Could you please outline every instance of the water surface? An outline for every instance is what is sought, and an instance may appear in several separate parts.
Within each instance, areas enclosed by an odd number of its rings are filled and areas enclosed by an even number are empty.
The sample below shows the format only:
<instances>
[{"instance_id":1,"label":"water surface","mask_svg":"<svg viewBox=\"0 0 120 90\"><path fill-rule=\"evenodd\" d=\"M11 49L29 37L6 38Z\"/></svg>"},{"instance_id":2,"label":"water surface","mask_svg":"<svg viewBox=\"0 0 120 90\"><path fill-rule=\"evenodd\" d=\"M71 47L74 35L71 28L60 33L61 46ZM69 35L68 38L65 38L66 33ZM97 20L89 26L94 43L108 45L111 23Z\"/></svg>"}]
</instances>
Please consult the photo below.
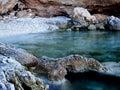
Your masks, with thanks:
<instances>
[{"instance_id":1,"label":"water surface","mask_svg":"<svg viewBox=\"0 0 120 90\"><path fill-rule=\"evenodd\" d=\"M40 57L45 56L57 58L66 56L72 54L77 54L82 55L88 57L92 57L102 62L105 61L113 61L117 62L120 61L120 31L83 31L79 32L51 32L43 33L31 34L27 34L15 36L8 37L4 38L0 38L0 42L9 44L25 49L40 58ZM86 79L82 79L74 82L69 82L69 85L68 83L60 85L50 85L50 90L120 90L115 86L104 84L104 83Z\"/></svg>"},{"instance_id":2,"label":"water surface","mask_svg":"<svg viewBox=\"0 0 120 90\"><path fill-rule=\"evenodd\" d=\"M79 32L52 32L44 33L30 34L15 36L0 39L0 42L11 44L12 44L18 47L23 48L31 52L38 57L45 56L57 58L65 56L72 54L78 54L89 57L93 57L98 60L103 61L120 61L120 32L118 31L105 31L83 31Z\"/></svg>"}]
</instances>

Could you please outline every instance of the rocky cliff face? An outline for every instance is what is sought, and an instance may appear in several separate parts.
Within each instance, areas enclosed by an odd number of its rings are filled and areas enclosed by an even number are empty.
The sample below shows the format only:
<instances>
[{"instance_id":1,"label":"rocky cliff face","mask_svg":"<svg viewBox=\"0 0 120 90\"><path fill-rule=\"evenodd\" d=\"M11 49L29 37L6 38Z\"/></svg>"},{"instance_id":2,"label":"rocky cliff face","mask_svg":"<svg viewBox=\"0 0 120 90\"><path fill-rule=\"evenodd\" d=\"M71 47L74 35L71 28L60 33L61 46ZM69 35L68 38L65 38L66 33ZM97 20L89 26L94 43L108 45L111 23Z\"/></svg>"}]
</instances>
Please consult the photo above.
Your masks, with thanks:
<instances>
[{"instance_id":1,"label":"rocky cliff face","mask_svg":"<svg viewBox=\"0 0 120 90\"><path fill-rule=\"evenodd\" d=\"M2 14L7 13L7 12L12 10L13 8L18 11L20 11L22 9L27 9L29 8L33 10L36 15L44 17L50 17L60 15L70 15L68 16L72 15L73 9L75 7L79 7L77 6L82 7L88 9L90 12L95 13L102 13L115 15L113 14L119 14L120 8L120 0L1 0L0 3L0 14ZM20 1L24 3L21 6Z\"/></svg>"},{"instance_id":2,"label":"rocky cliff face","mask_svg":"<svg viewBox=\"0 0 120 90\"><path fill-rule=\"evenodd\" d=\"M118 12L118 9L120 12L120 0L21 0L26 6L27 8L31 8L35 10L33 11L35 11L37 15L42 16L51 17L49 16L64 15L71 15L73 10L73 8L77 6L86 8L90 11L94 13L94 12L97 13L104 13L102 12L110 13L114 13Z\"/></svg>"},{"instance_id":3,"label":"rocky cliff face","mask_svg":"<svg viewBox=\"0 0 120 90\"><path fill-rule=\"evenodd\" d=\"M7 12L14 8L14 7L16 4L18 0L0 0L0 14L6 13Z\"/></svg>"}]
</instances>

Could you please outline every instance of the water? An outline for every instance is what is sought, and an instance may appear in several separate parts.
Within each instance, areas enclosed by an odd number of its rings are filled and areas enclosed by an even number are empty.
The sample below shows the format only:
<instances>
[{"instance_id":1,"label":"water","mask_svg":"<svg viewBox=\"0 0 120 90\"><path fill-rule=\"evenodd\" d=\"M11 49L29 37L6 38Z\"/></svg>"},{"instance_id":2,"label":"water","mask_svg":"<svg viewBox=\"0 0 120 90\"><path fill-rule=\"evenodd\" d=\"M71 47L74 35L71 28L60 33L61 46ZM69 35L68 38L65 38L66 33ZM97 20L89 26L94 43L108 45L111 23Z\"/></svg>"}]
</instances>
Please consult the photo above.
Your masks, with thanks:
<instances>
[{"instance_id":1,"label":"water","mask_svg":"<svg viewBox=\"0 0 120 90\"><path fill-rule=\"evenodd\" d=\"M92 57L102 62L105 61L113 61L117 62L120 61L120 31L83 31L79 32L49 32L45 33L29 34L14 36L4 38L0 38L0 42L9 44L25 49L30 52L34 54L35 56L40 57L45 56L57 58L66 56L72 54L77 54L82 55L88 57ZM91 80L88 80L85 79L81 80L70 83L66 85L51 85L50 88L51 86L50 90L119 90L114 86L110 86L103 83Z\"/></svg>"},{"instance_id":2,"label":"water","mask_svg":"<svg viewBox=\"0 0 120 90\"><path fill-rule=\"evenodd\" d=\"M18 47L23 48L31 52L38 57L44 56L52 57L56 58L66 56L72 54L78 54L89 57L92 57L98 60L103 61L120 61L120 32L118 31L113 31L115 32L109 31L110 32L106 31L107 32L101 31L84 31L82 32L52 32L44 33L32 34L28 34L16 36L9 37L5 38L1 38L0 41L1 42L5 43L12 44Z\"/></svg>"}]
</instances>

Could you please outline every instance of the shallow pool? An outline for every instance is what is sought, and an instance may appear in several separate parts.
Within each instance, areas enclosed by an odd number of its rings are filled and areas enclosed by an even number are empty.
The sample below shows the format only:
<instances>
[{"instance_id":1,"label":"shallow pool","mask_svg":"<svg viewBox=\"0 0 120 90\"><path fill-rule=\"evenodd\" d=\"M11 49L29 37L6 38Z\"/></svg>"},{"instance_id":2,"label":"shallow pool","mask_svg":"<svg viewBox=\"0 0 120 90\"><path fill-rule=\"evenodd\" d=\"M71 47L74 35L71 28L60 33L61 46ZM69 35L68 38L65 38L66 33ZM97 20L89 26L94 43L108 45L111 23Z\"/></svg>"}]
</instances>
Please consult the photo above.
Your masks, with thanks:
<instances>
[{"instance_id":1,"label":"shallow pool","mask_svg":"<svg viewBox=\"0 0 120 90\"><path fill-rule=\"evenodd\" d=\"M25 49L30 52L34 54L36 56L40 58L40 57L45 56L57 58L66 56L72 54L77 54L82 55L87 57L91 57L96 59L102 62L105 61L113 61L117 62L120 61L120 31L81 31L79 32L51 32L32 34L27 34L15 36L0 38L0 42L9 44ZM50 90L120 90L116 87L111 85L110 86L101 82L85 79L83 79L76 81L62 84L63 85L54 85L54 84L50 86Z\"/></svg>"}]
</instances>

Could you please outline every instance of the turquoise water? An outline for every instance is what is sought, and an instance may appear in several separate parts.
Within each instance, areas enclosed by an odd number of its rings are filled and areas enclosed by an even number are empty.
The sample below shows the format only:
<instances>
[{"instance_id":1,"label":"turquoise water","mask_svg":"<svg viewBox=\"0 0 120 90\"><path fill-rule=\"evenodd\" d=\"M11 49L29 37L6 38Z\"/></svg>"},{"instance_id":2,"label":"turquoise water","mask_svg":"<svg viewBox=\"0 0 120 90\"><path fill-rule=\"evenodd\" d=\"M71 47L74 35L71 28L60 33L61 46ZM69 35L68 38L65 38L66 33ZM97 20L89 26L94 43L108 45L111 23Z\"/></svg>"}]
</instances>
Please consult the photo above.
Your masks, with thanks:
<instances>
[{"instance_id":1,"label":"turquoise water","mask_svg":"<svg viewBox=\"0 0 120 90\"><path fill-rule=\"evenodd\" d=\"M29 34L21 35L17 36L13 36L5 38L0 38L0 42L9 44L25 49L30 52L34 54L36 56L40 58L40 57L45 56L57 58L66 56L72 54L77 54L82 55L88 57L92 57L102 62L105 61L120 61L120 31L82 31L80 32L49 32L45 33ZM120 90L114 86L110 86L100 82L89 80L83 79L83 80L72 82L66 85L51 85L50 88L51 86L50 90Z\"/></svg>"},{"instance_id":2,"label":"turquoise water","mask_svg":"<svg viewBox=\"0 0 120 90\"><path fill-rule=\"evenodd\" d=\"M5 43L12 44L18 47L23 48L31 52L38 57L44 56L52 57L56 58L66 56L72 54L78 54L89 57L92 57L98 60L103 61L120 61L120 31L105 31L107 32L101 31L83 31L79 32L52 32L36 34L30 34L15 36L7 38L4 38L0 39L1 42Z\"/></svg>"}]
</instances>

